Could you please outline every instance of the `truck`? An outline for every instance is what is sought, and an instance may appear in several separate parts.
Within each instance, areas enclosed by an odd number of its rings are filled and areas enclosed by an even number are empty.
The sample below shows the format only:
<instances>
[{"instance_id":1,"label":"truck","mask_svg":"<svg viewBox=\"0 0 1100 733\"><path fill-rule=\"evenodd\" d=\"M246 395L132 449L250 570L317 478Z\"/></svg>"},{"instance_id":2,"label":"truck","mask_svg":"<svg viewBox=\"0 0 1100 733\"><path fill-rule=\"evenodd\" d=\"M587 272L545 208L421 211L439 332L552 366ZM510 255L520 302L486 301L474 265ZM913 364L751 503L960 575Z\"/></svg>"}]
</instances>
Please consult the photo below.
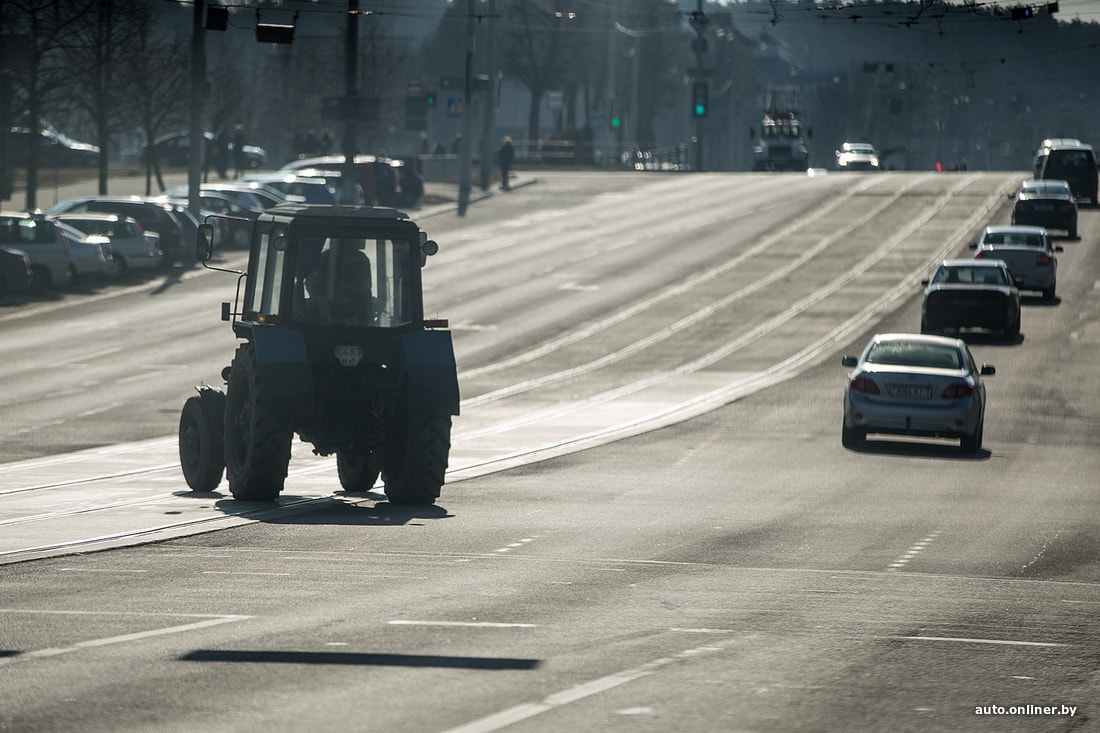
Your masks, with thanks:
<instances>
[{"instance_id":1,"label":"truck","mask_svg":"<svg viewBox=\"0 0 1100 733\"><path fill-rule=\"evenodd\" d=\"M812 137L812 130L803 126L796 86L772 87L767 90L764 113L758 136L755 128L750 128L750 138L753 143L753 171L808 171L810 151L808 142Z\"/></svg>"},{"instance_id":2,"label":"truck","mask_svg":"<svg viewBox=\"0 0 1100 733\"><path fill-rule=\"evenodd\" d=\"M385 207L285 204L270 208L253 222L246 271L211 264L215 249L215 229L209 218L199 229L195 257L204 267L238 275L235 302L223 302L221 315L240 341L230 364L222 370L223 389L202 383L184 404L179 423L179 455L185 480L194 491L213 492L225 476L234 499L250 501L275 501L285 486L294 433L320 456L335 455L340 486L347 492L369 492L381 476L388 501L395 504L431 505L438 499L448 466L452 417L459 414L459 389L453 346L447 320L424 317L422 269L439 248L404 212Z\"/></svg>"}]
</instances>

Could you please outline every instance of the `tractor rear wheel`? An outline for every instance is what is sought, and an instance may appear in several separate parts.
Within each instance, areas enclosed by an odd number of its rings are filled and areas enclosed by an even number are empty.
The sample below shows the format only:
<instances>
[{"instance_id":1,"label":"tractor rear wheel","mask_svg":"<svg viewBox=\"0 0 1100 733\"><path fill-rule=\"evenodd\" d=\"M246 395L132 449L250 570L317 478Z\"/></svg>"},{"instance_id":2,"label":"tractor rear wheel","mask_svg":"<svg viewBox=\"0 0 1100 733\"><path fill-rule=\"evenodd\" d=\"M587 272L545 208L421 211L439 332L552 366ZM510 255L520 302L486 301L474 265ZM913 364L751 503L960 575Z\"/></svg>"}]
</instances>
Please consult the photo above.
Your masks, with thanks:
<instances>
[{"instance_id":1,"label":"tractor rear wheel","mask_svg":"<svg viewBox=\"0 0 1100 733\"><path fill-rule=\"evenodd\" d=\"M212 492L220 484L225 464L224 451L224 425L225 395L216 389L204 389L204 396L194 395L186 401L181 415L179 427L179 451L181 466L186 482L193 491Z\"/></svg>"},{"instance_id":2,"label":"tractor rear wheel","mask_svg":"<svg viewBox=\"0 0 1100 733\"><path fill-rule=\"evenodd\" d=\"M338 476L342 487L345 491L359 493L368 491L373 488L380 474L380 467L377 453L369 450L356 451L350 450L337 450L337 457Z\"/></svg>"},{"instance_id":3,"label":"tractor rear wheel","mask_svg":"<svg viewBox=\"0 0 1100 733\"><path fill-rule=\"evenodd\" d=\"M226 470L230 491L236 499L250 501L274 501L282 491L288 468L293 432L287 421L277 416L274 407L274 396L265 389L252 344L242 344L237 350L232 363L227 388L224 429Z\"/></svg>"},{"instance_id":4,"label":"tractor rear wheel","mask_svg":"<svg viewBox=\"0 0 1100 733\"><path fill-rule=\"evenodd\" d=\"M385 495L391 503L430 505L439 497L448 463L450 445L451 415L406 415L397 417L387 429L387 440L382 462Z\"/></svg>"}]
</instances>

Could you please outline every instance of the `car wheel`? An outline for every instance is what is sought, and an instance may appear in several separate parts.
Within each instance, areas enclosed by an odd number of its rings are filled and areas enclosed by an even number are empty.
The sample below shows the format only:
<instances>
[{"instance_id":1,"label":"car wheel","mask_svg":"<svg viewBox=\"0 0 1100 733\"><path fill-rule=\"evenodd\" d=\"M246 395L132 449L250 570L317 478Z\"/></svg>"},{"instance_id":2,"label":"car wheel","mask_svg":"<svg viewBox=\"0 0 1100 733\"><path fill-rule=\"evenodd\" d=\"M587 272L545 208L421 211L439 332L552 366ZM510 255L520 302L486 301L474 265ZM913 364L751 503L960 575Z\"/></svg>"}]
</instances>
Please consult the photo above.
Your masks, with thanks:
<instances>
[{"instance_id":1,"label":"car wheel","mask_svg":"<svg viewBox=\"0 0 1100 733\"><path fill-rule=\"evenodd\" d=\"M1048 288L1043 290L1042 293L1044 300L1048 302L1051 302L1055 300L1056 290L1056 282L1052 282L1051 286Z\"/></svg>"},{"instance_id":2,"label":"car wheel","mask_svg":"<svg viewBox=\"0 0 1100 733\"><path fill-rule=\"evenodd\" d=\"M856 449L862 447L866 439L866 431L856 428L850 428L846 422L842 422L842 431L841 436L842 442L842 446L848 449Z\"/></svg>"},{"instance_id":3,"label":"car wheel","mask_svg":"<svg viewBox=\"0 0 1100 733\"><path fill-rule=\"evenodd\" d=\"M964 436L960 442L960 447L962 452L971 455L977 454L980 450L982 446L984 427L984 419L979 421L974 433L970 436Z\"/></svg>"},{"instance_id":4,"label":"car wheel","mask_svg":"<svg viewBox=\"0 0 1100 733\"><path fill-rule=\"evenodd\" d=\"M920 331L923 334L936 334L936 331L929 326L927 322L922 319Z\"/></svg>"},{"instance_id":5,"label":"car wheel","mask_svg":"<svg viewBox=\"0 0 1100 733\"><path fill-rule=\"evenodd\" d=\"M358 493L370 491L378 479L380 472L380 465L377 452L367 450L356 451L352 450L337 450L337 459L338 477L342 487L345 491Z\"/></svg>"},{"instance_id":6,"label":"car wheel","mask_svg":"<svg viewBox=\"0 0 1100 733\"><path fill-rule=\"evenodd\" d=\"M118 254L113 254L112 257L114 262L115 276L120 277L126 274L127 266L124 258Z\"/></svg>"}]
</instances>

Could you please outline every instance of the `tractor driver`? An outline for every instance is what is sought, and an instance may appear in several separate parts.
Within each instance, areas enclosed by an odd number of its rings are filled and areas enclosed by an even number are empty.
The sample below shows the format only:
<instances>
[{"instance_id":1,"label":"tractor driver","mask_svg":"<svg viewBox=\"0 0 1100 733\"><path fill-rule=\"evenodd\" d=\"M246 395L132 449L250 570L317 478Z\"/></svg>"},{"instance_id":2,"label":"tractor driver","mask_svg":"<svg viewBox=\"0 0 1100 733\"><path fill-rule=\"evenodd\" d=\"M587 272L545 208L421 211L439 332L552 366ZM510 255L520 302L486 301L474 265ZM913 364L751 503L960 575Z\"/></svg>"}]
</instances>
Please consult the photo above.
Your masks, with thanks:
<instances>
[{"instance_id":1,"label":"tractor driver","mask_svg":"<svg viewBox=\"0 0 1100 733\"><path fill-rule=\"evenodd\" d=\"M299 251L297 299L303 315L310 320L355 324L370 323L373 319L372 281L370 260L361 248L362 240L333 239L329 240L302 241Z\"/></svg>"}]
</instances>

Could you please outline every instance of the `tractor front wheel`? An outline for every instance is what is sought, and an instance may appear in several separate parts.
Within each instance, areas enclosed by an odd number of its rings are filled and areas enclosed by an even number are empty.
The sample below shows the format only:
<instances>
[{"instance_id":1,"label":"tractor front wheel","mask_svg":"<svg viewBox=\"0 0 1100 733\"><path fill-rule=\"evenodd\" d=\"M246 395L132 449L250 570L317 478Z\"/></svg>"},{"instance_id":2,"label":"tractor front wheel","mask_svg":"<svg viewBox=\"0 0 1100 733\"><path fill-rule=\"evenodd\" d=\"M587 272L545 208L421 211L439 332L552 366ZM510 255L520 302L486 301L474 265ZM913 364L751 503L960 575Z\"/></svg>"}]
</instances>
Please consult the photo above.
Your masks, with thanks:
<instances>
[{"instance_id":1,"label":"tractor front wheel","mask_svg":"<svg viewBox=\"0 0 1100 733\"><path fill-rule=\"evenodd\" d=\"M186 401L181 415L179 427L179 452L182 470L188 486L194 491L209 492L215 490L221 481L225 463L223 429L225 398L223 392L205 387L200 395L192 396Z\"/></svg>"},{"instance_id":2,"label":"tractor front wheel","mask_svg":"<svg viewBox=\"0 0 1100 733\"><path fill-rule=\"evenodd\" d=\"M242 344L238 348L231 366L227 389L224 427L226 470L230 491L236 499L250 501L274 501L282 490L288 468L293 432L287 421L276 414L273 395L265 389L252 344Z\"/></svg>"}]
</instances>

